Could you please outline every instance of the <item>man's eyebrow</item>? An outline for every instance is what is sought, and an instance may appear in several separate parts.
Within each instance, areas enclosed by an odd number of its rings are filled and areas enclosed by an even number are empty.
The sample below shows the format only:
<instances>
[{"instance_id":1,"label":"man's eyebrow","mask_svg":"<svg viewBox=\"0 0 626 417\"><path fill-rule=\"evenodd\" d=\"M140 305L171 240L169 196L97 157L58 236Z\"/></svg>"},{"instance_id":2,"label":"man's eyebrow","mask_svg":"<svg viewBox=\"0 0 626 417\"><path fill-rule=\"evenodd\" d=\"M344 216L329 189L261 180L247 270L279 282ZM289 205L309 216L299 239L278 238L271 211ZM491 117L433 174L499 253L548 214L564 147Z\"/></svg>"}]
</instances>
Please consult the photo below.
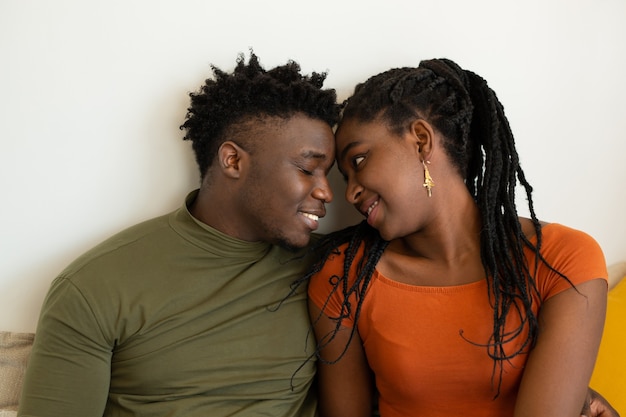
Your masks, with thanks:
<instances>
[{"instance_id":1,"label":"man's eyebrow","mask_svg":"<svg viewBox=\"0 0 626 417\"><path fill-rule=\"evenodd\" d=\"M326 153L321 153L317 151L311 150L303 150L300 154L301 157L309 159L311 158L318 159L327 159L328 155L324 154Z\"/></svg>"},{"instance_id":2,"label":"man's eyebrow","mask_svg":"<svg viewBox=\"0 0 626 417\"><path fill-rule=\"evenodd\" d=\"M300 155L300 157L306 160L309 159L314 159L322 161L325 161L329 159L328 154L313 150L303 150ZM335 164L335 162L334 157L331 162L332 162L325 171L327 175Z\"/></svg>"}]
</instances>

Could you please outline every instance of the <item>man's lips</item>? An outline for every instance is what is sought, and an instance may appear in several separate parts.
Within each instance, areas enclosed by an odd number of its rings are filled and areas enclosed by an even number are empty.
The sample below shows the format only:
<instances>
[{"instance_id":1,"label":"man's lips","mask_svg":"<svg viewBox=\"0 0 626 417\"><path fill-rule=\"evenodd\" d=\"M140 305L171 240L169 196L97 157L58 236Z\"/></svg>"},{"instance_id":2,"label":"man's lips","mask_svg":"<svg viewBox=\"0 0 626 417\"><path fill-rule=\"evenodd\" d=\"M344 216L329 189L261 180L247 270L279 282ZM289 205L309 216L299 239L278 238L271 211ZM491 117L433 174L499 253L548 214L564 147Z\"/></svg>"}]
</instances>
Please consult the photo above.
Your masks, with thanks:
<instances>
[{"instance_id":1,"label":"man's lips","mask_svg":"<svg viewBox=\"0 0 626 417\"><path fill-rule=\"evenodd\" d=\"M302 215L308 227L312 230L316 230L319 226L319 219L325 215L325 213L323 210L319 210L305 211L301 210L298 214Z\"/></svg>"},{"instance_id":2,"label":"man's lips","mask_svg":"<svg viewBox=\"0 0 626 417\"><path fill-rule=\"evenodd\" d=\"M319 221L319 216L315 214L311 213L301 212L302 215L314 221Z\"/></svg>"}]
</instances>

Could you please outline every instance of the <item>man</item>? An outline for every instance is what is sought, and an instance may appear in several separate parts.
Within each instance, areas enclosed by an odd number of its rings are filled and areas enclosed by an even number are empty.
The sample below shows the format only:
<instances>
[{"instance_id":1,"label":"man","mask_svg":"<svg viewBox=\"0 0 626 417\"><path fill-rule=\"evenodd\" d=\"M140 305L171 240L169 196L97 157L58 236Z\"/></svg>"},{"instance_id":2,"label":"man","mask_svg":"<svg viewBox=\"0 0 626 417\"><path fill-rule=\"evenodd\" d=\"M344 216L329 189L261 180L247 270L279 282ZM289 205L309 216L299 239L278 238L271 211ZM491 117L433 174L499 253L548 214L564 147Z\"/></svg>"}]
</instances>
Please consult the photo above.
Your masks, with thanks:
<instances>
[{"instance_id":1,"label":"man","mask_svg":"<svg viewBox=\"0 0 626 417\"><path fill-rule=\"evenodd\" d=\"M192 144L201 175L201 188L189 195L180 210L135 226L108 239L73 262L54 281L44 303L28 367L18 416L61 417L136 416L315 416L316 402L312 386L316 365L308 358L315 349L310 335L304 287L290 295L290 285L309 265L304 249L333 195L326 177L335 159L332 127L340 116L334 90L322 90L325 74L302 75L294 61L265 72L253 53L247 65L241 56L232 74L213 68L215 79L206 81L199 92L191 95L191 105L183 128ZM613 416L602 399L593 399L595 416Z\"/></svg>"},{"instance_id":2,"label":"man","mask_svg":"<svg viewBox=\"0 0 626 417\"><path fill-rule=\"evenodd\" d=\"M215 80L207 80L198 93L191 95L191 105L183 128L192 144L201 173L201 188L189 195L183 207L171 214L148 221L117 234L77 259L55 279L44 303L25 380L19 415L70 417L113 416L314 416L317 408L312 385L316 363L306 360L313 351L303 287L290 296L290 285L307 267L305 254L291 251L306 246L333 196L326 176L335 161L332 127L340 116L334 90L321 89L326 74L301 75L299 66L294 61L265 72L253 53L247 65L241 56L232 75L213 67Z\"/></svg>"}]
</instances>

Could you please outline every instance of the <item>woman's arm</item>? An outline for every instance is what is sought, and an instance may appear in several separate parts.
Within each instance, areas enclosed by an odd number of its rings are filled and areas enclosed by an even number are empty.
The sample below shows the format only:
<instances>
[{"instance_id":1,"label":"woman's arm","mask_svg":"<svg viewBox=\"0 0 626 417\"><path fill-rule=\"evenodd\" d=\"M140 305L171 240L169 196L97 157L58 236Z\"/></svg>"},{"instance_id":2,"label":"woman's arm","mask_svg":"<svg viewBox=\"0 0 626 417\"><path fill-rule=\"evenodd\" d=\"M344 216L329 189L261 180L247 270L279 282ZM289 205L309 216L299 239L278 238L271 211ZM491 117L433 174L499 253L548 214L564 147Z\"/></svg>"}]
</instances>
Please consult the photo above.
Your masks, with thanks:
<instances>
[{"instance_id":1,"label":"woman's arm","mask_svg":"<svg viewBox=\"0 0 626 417\"><path fill-rule=\"evenodd\" d=\"M322 360L318 360L318 384L320 417L371 417L374 388L372 373L367 362L360 337L357 332L342 357L336 363L330 364L323 361L336 361L345 349L352 329L342 326L333 339L319 351ZM336 322L327 317L313 302L309 301L309 312L317 341L321 344L325 344L336 328Z\"/></svg>"},{"instance_id":2,"label":"woman's arm","mask_svg":"<svg viewBox=\"0 0 626 417\"><path fill-rule=\"evenodd\" d=\"M538 416L557 416L578 417L584 404L602 334L606 310L607 282L602 279L595 279L566 290L550 298L544 302L539 313L539 332L535 348L531 351L522 380L515 409L515 417Z\"/></svg>"}]
</instances>

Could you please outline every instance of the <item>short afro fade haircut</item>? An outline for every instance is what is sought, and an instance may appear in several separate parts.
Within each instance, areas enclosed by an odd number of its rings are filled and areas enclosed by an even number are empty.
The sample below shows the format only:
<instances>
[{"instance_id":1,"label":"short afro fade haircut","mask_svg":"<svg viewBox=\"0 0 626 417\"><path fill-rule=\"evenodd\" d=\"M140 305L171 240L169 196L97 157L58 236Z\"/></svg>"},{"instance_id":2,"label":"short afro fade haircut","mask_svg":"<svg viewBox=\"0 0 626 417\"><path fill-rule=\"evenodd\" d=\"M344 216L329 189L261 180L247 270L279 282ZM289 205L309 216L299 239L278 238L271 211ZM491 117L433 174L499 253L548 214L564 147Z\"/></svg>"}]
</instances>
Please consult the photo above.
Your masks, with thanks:
<instances>
[{"instance_id":1,"label":"short afro fade haircut","mask_svg":"<svg viewBox=\"0 0 626 417\"><path fill-rule=\"evenodd\" d=\"M340 109L334 89L322 89L327 74L313 72L310 76L301 74L299 64L290 60L286 64L267 71L262 67L257 56L252 51L247 65L243 54L239 54L236 66L232 73L227 73L212 65L214 79L206 79L199 92L190 93L191 101L184 124L179 127L187 132L183 139L191 141L202 179L212 164L219 147L226 139L232 128L245 121L267 117L289 118L299 113L325 122L333 128L339 120Z\"/></svg>"}]
</instances>

